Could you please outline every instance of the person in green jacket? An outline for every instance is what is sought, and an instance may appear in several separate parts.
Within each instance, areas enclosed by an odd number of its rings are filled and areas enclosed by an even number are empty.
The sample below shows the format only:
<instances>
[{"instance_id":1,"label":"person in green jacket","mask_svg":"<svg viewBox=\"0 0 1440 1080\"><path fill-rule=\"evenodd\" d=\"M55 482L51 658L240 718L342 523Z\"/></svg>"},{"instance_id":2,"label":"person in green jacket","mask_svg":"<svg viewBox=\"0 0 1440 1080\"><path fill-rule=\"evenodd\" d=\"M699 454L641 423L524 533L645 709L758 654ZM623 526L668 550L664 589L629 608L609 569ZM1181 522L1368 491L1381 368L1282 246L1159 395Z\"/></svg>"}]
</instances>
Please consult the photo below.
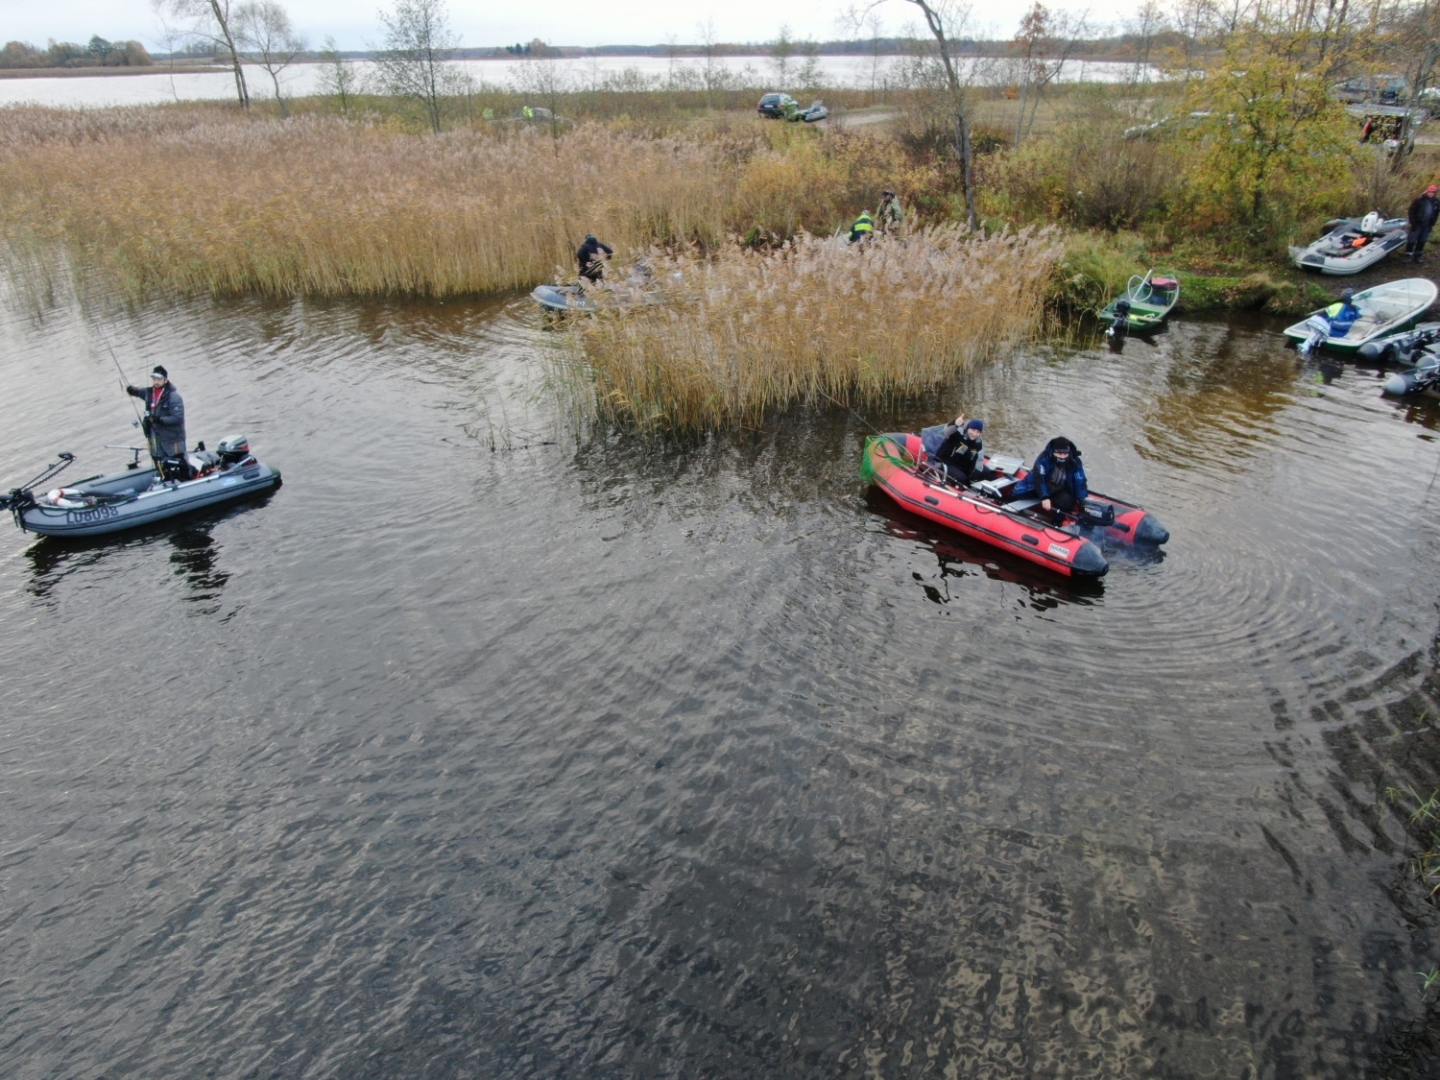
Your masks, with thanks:
<instances>
[{"instance_id":1,"label":"person in green jacket","mask_svg":"<svg viewBox=\"0 0 1440 1080\"><path fill-rule=\"evenodd\" d=\"M853 244L861 240L870 238L873 234L875 225L874 220L867 209L858 217L852 225L848 240Z\"/></svg>"}]
</instances>

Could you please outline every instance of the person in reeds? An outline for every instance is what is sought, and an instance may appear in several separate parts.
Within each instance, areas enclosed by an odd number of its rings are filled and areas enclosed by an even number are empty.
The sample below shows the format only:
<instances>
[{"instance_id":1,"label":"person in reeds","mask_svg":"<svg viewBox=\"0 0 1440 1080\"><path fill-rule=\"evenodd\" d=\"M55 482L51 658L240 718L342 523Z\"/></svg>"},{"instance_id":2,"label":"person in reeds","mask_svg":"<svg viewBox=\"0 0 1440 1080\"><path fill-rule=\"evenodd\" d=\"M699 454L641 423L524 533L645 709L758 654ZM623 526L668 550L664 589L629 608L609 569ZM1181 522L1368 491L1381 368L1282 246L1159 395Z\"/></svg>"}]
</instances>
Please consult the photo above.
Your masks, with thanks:
<instances>
[{"instance_id":1,"label":"person in reeds","mask_svg":"<svg viewBox=\"0 0 1440 1080\"><path fill-rule=\"evenodd\" d=\"M849 236L849 242L853 244L863 240L869 240L873 235L875 224L874 219L867 209L852 224Z\"/></svg>"},{"instance_id":2,"label":"person in reeds","mask_svg":"<svg viewBox=\"0 0 1440 1080\"><path fill-rule=\"evenodd\" d=\"M595 283L602 279L604 270L604 260L613 255L613 248L600 241L592 234L587 234L582 244L577 250L577 257L579 268L580 285L583 287L586 282Z\"/></svg>"},{"instance_id":3,"label":"person in reeds","mask_svg":"<svg viewBox=\"0 0 1440 1080\"><path fill-rule=\"evenodd\" d=\"M1408 212L1409 233L1407 237L1406 254L1406 263L1422 263L1424 247L1440 213L1440 201L1437 201L1437 186L1432 184L1425 189L1424 193L1411 202Z\"/></svg>"},{"instance_id":4,"label":"person in reeds","mask_svg":"<svg viewBox=\"0 0 1440 1080\"><path fill-rule=\"evenodd\" d=\"M889 189L884 189L877 213L877 222L880 233L886 235L898 235L903 221L903 211L894 191Z\"/></svg>"},{"instance_id":5,"label":"person in reeds","mask_svg":"<svg viewBox=\"0 0 1440 1080\"><path fill-rule=\"evenodd\" d=\"M157 364L151 373L151 387L147 389L126 385L127 394L145 401L145 414L142 425L148 440L151 457L156 463L168 459L176 459L183 463L186 459L186 437L183 399L169 379L167 369Z\"/></svg>"},{"instance_id":6,"label":"person in reeds","mask_svg":"<svg viewBox=\"0 0 1440 1080\"><path fill-rule=\"evenodd\" d=\"M1062 515L1075 512L1089 495L1087 480L1077 447L1065 437L1056 437L1050 441L1038 457L1030 471L1014 486L1012 498L1039 497L1042 510Z\"/></svg>"}]
</instances>

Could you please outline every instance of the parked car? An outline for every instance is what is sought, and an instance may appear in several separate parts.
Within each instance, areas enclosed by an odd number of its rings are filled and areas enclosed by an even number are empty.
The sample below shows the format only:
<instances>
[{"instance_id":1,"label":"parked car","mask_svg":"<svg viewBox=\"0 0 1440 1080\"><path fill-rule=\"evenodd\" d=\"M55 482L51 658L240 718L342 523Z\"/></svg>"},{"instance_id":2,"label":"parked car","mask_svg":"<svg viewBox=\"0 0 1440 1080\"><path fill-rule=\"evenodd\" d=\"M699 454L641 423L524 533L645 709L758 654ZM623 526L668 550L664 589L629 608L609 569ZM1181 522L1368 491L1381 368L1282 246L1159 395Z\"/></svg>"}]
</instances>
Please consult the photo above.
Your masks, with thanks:
<instances>
[{"instance_id":1,"label":"parked car","mask_svg":"<svg viewBox=\"0 0 1440 1080\"><path fill-rule=\"evenodd\" d=\"M766 93L760 100L757 110L760 116L774 118L788 118L799 111L798 102L788 94L780 93Z\"/></svg>"}]
</instances>

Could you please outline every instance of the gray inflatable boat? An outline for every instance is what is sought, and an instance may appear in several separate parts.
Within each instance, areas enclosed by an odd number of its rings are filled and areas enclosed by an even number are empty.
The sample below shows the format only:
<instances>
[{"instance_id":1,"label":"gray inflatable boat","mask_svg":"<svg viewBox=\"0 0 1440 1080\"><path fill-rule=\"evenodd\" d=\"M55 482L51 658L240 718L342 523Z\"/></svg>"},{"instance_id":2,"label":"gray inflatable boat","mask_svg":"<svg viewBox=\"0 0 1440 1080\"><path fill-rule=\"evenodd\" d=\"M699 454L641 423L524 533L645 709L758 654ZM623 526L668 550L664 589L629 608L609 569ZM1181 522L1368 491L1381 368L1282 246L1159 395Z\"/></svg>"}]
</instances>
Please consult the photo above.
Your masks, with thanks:
<instances>
[{"instance_id":1,"label":"gray inflatable boat","mask_svg":"<svg viewBox=\"0 0 1440 1080\"><path fill-rule=\"evenodd\" d=\"M123 472L88 478L67 487L57 487L37 495L33 489L51 479L75 460L72 454L60 454L58 462L24 486L0 497L0 509L10 510L17 526L23 531L49 536L87 537L148 525L188 512L244 498L277 488L282 483L279 471L259 462L250 452L247 439L238 437L223 440L214 452L198 449L187 455L187 462L166 461L158 468L140 468L138 458Z\"/></svg>"}]
</instances>

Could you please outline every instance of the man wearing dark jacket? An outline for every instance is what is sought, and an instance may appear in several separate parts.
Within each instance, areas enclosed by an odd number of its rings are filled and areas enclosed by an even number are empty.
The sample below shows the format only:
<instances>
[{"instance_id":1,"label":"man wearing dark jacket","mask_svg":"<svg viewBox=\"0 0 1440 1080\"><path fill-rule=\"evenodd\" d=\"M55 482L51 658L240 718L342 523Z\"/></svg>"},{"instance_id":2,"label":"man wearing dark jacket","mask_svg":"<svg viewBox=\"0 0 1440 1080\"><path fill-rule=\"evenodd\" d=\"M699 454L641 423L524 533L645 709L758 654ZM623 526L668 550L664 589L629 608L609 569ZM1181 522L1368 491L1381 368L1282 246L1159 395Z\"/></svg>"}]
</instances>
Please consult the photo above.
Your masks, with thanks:
<instances>
[{"instance_id":1,"label":"man wearing dark jacket","mask_svg":"<svg viewBox=\"0 0 1440 1080\"><path fill-rule=\"evenodd\" d=\"M613 254L613 248L601 242L592 234L588 234L577 251L577 258L579 265L579 273L582 285L587 281L594 283L599 281L603 276L604 262L599 252L604 251L606 259Z\"/></svg>"},{"instance_id":2,"label":"man wearing dark jacket","mask_svg":"<svg viewBox=\"0 0 1440 1080\"><path fill-rule=\"evenodd\" d=\"M1039 497L1044 511L1073 512L1089 494L1079 450L1066 438L1058 437L1051 440L1037 458L1031 470L1015 485L1013 498Z\"/></svg>"},{"instance_id":3,"label":"man wearing dark jacket","mask_svg":"<svg viewBox=\"0 0 1440 1080\"><path fill-rule=\"evenodd\" d=\"M126 387L127 393L144 401L146 409L143 426L149 442L150 454L156 462L169 458L184 462L186 454L186 438L183 400L173 384L168 381L168 373L163 366L157 365L152 371L150 389L144 389L131 386Z\"/></svg>"},{"instance_id":4,"label":"man wearing dark jacket","mask_svg":"<svg viewBox=\"0 0 1440 1080\"><path fill-rule=\"evenodd\" d=\"M1432 229L1440 215L1440 201L1437 201L1437 186L1432 184L1426 188L1425 192L1411 203L1408 214L1409 228L1406 249L1406 262L1423 263L1423 250Z\"/></svg>"},{"instance_id":5,"label":"man wearing dark jacket","mask_svg":"<svg viewBox=\"0 0 1440 1080\"><path fill-rule=\"evenodd\" d=\"M939 464L952 484L964 485L986 477L988 471L984 467L982 434L984 424L980 419L966 419L963 414L943 428L943 440L932 457Z\"/></svg>"}]
</instances>

